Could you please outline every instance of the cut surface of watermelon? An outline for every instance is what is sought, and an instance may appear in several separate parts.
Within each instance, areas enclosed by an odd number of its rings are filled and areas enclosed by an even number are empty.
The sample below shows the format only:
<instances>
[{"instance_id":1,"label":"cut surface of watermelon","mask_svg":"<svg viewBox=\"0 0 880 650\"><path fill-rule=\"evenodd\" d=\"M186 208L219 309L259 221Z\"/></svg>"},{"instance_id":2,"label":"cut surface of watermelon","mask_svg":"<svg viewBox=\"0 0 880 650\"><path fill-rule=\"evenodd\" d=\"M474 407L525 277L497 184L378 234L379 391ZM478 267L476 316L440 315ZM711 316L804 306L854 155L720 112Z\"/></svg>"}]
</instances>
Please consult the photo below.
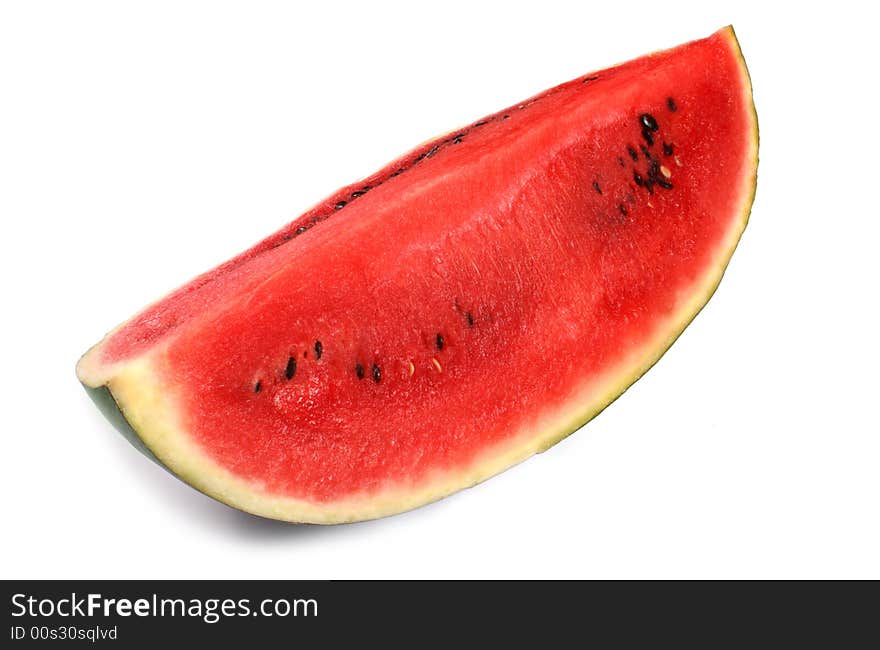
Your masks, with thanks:
<instances>
[{"instance_id":1,"label":"cut surface of watermelon","mask_svg":"<svg viewBox=\"0 0 880 650\"><path fill-rule=\"evenodd\" d=\"M657 361L714 292L748 219L756 183L757 127L748 73L731 27L706 38L578 78L428 142L360 182L345 187L254 247L171 293L114 330L80 359L76 374L87 387L108 390L127 422L159 461L194 487L232 506L267 517L300 522L331 523L369 519L410 509L477 483L550 446L596 415Z\"/></svg>"}]
</instances>

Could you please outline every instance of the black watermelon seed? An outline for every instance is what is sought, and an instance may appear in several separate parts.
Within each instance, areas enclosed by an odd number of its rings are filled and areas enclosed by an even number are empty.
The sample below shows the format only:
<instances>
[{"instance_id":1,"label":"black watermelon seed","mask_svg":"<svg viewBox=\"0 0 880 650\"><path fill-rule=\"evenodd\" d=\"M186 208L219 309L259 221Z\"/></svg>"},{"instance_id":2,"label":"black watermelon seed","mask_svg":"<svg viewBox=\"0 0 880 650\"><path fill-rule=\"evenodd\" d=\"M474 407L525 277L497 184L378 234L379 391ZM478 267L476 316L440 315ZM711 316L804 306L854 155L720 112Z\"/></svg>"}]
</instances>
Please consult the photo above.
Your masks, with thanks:
<instances>
[{"instance_id":1,"label":"black watermelon seed","mask_svg":"<svg viewBox=\"0 0 880 650\"><path fill-rule=\"evenodd\" d=\"M666 101L666 102L668 109L672 112L676 112L677 110L677 106L675 102L672 97L668 97Z\"/></svg>"},{"instance_id":2,"label":"black watermelon seed","mask_svg":"<svg viewBox=\"0 0 880 650\"><path fill-rule=\"evenodd\" d=\"M619 210L623 216L627 216L628 212L627 208L626 207L622 202L620 205L619 203Z\"/></svg>"},{"instance_id":3,"label":"black watermelon seed","mask_svg":"<svg viewBox=\"0 0 880 650\"><path fill-rule=\"evenodd\" d=\"M442 335L443 334L438 333L436 336L435 343L438 350L443 350L444 346L444 339Z\"/></svg>"},{"instance_id":4,"label":"black watermelon seed","mask_svg":"<svg viewBox=\"0 0 880 650\"><path fill-rule=\"evenodd\" d=\"M351 195L351 199L355 199L366 194L366 190L360 190L353 192Z\"/></svg>"},{"instance_id":5,"label":"black watermelon seed","mask_svg":"<svg viewBox=\"0 0 880 650\"><path fill-rule=\"evenodd\" d=\"M389 178L391 178L395 177L399 175L405 171L405 168L399 168L394 172L390 174Z\"/></svg>"},{"instance_id":6,"label":"black watermelon seed","mask_svg":"<svg viewBox=\"0 0 880 650\"><path fill-rule=\"evenodd\" d=\"M650 147L654 142L652 133L649 129L643 128L641 133L643 137Z\"/></svg>"},{"instance_id":7,"label":"black watermelon seed","mask_svg":"<svg viewBox=\"0 0 880 650\"><path fill-rule=\"evenodd\" d=\"M433 147L424 154L424 157L427 158L432 156L438 151L440 147L439 145L436 145Z\"/></svg>"},{"instance_id":8,"label":"black watermelon seed","mask_svg":"<svg viewBox=\"0 0 880 650\"><path fill-rule=\"evenodd\" d=\"M346 201L343 200L338 202L334 205L334 209L339 210L346 206L347 205Z\"/></svg>"},{"instance_id":9,"label":"black watermelon seed","mask_svg":"<svg viewBox=\"0 0 880 650\"><path fill-rule=\"evenodd\" d=\"M587 76L589 77L585 77L582 81L582 83L585 83L597 80L600 77L596 76Z\"/></svg>"},{"instance_id":10,"label":"black watermelon seed","mask_svg":"<svg viewBox=\"0 0 880 650\"><path fill-rule=\"evenodd\" d=\"M323 346L320 340L315 340L314 348L316 359L320 360L322 356L323 350Z\"/></svg>"},{"instance_id":11,"label":"black watermelon seed","mask_svg":"<svg viewBox=\"0 0 880 650\"><path fill-rule=\"evenodd\" d=\"M504 120L508 119L510 116L508 114L504 114L501 119Z\"/></svg>"},{"instance_id":12,"label":"black watermelon seed","mask_svg":"<svg viewBox=\"0 0 880 650\"><path fill-rule=\"evenodd\" d=\"M283 241L288 241L293 238L292 237L293 235L289 233L288 233L283 236Z\"/></svg>"},{"instance_id":13,"label":"black watermelon seed","mask_svg":"<svg viewBox=\"0 0 880 650\"><path fill-rule=\"evenodd\" d=\"M486 120L482 120L473 124L474 127L480 127L488 123L488 121Z\"/></svg>"},{"instance_id":14,"label":"black watermelon seed","mask_svg":"<svg viewBox=\"0 0 880 650\"><path fill-rule=\"evenodd\" d=\"M466 314L465 313L469 328L474 326L474 318L471 312L467 311Z\"/></svg>"},{"instance_id":15,"label":"black watermelon seed","mask_svg":"<svg viewBox=\"0 0 880 650\"><path fill-rule=\"evenodd\" d=\"M594 180L592 185L594 189L597 193L601 195L602 191L600 185L597 180Z\"/></svg>"},{"instance_id":16,"label":"black watermelon seed","mask_svg":"<svg viewBox=\"0 0 880 650\"><path fill-rule=\"evenodd\" d=\"M627 151L629 155L634 162L638 162L638 154L636 150L631 146L627 146Z\"/></svg>"},{"instance_id":17,"label":"black watermelon seed","mask_svg":"<svg viewBox=\"0 0 880 650\"><path fill-rule=\"evenodd\" d=\"M458 144L461 143L465 133L461 132L453 136L451 140L454 144Z\"/></svg>"},{"instance_id":18,"label":"black watermelon seed","mask_svg":"<svg viewBox=\"0 0 880 650\"><path fill-rule=\"evenodd\" d=\"M641 175L640 175L638 171L634 171L634 182L640 187L644 186L645 182Z\"/></svg>"},{"instance_id":19,"label":"black watermelon seed","mask_svg":"<svg viewBox=\"0 0 880 650\"><path fill-rule=\"evenodd\" d=\"M290 356L287 363L285 371L285 376L288 380L292 379L295 374L297 366L296 358L294 356Z\"/></svg>"},{"instance_id":20,"label":"black watermelon seed","mask_svg":"<svg viewBox=\"0 0 880 650\"><path fill-rule=\"evenodd\" d=\"M643 126L650 131L657 131L659 127L657 121L652 115L646 113L639 116L640 121Z\"/></svg>"},{"instance_id":21,"label":"black watermelon seed","mask_svg":"<svg viewBox=\"0 0 880 650\"><path fill-rule=\"evenodd\" d=\"M661 176L656 179L657 184L661 187L668 190L673 188L673 184L669 181Z\"/></svg>"},{"instance_id":22,"label":"black watermelon seed","mask_svg":"<svg viewBox=\"0 0 880 650\"><path fill-rule=\"evenodd\" d=\"M355 369L356 374L358 379L361 380L364 378L364 370L363 366L359 363L357 363Z\"/></svg>"},{"instance_id":23,"label":"black watermelon seed","mask_svg":"<svg viewBox=\"0 0 880 650\"><path fill-rule=\"evenodd\" d=\"M664 155L667 156L671 156L673 153L674 149L673 145L665 142L662 145L662 150Z\"/></svg>"},{"instance_id":24,"label":"black watermelon seed","mask_svg":"<svg viewBox=\"0 0 880 650\"><path fill-rule=\"evenodd\" d=\"M297 234L301 234L307 231L309 227L305 226L301 226L297 228L296 233Z\"/></svg>"},{"instance_id":25,"label":"black watermelon seed","mask_svg":"<svg viewBox=\"0 0 880 650\"><path fill-rule=\"evenodd\" d=\"M254 392L256 393L260 393L262 389L262 381L258 380L254 386Z\"/></svg>"},{"instance_id":26,"label":"black watermelon seed","mask_svg":"<svg viewBox=\"0 0 880 650\"><path fill-rule=\"evenodd\" d=\"M381 372L380 368L377 364L373 364L372 369L372 377L375 383L379 383L381 379Z\"/></svg>"}]
</instances>

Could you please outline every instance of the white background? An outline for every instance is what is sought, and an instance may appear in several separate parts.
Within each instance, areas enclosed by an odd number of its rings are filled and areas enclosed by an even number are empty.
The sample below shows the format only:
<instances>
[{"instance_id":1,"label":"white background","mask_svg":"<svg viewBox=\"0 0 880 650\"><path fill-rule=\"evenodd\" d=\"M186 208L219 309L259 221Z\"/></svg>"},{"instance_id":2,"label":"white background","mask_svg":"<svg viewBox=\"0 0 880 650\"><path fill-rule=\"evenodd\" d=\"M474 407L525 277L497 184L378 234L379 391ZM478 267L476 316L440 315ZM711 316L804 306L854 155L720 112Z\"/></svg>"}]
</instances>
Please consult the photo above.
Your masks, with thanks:
<instances>
[{"instance_id":1,"label":"white background","mask_svg":"<svg viewBox=\"0 0 880 650\"><path fill-rule=\"evenodd\" d=\"M880 426L878 422L878 269L880 160L876 38L873 19L838 2L783 12L769 2L681 3L668 2L552 3L367 3L21 2L0 4L0 217L2 221L2 523L0 574L3 578L706 577L880 577ZM74 378L75 360L107 330L168 290L253 243L344 183L365 175L417 143L590 70L708 34L733 22L753 77L761 131L759 185L750 224L717 295L661 362L596 420L553 449L474 489L410 513L375 522L326 528L278 524L241 514L197 493L142 457L105 422Z\"/></svg>"}]
</instances>

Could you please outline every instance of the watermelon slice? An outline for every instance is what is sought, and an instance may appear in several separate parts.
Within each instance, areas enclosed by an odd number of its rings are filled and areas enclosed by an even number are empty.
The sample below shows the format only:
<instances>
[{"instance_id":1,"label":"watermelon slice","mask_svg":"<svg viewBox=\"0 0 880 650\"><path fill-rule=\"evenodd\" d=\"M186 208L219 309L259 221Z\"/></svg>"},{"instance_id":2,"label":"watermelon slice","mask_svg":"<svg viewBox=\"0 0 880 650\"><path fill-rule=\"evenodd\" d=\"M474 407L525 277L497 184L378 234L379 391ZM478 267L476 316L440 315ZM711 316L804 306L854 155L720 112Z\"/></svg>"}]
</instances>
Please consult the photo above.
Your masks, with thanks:
<instances>
[{"instance_id":1,"label":"watermelon slice","mask_svg":"<svg viewBox=\"0 0 880 650\"><path fill-rule=\"evenodd\" d=\"M755 191L758 141L749 77L732 27L709 37L578 78L428 142L365 179L344 188L242 254L186 284L115 329L78 361L77 377L100 398L110 396L145 448L176 475L210 496L253 514L296 522L338 523L378 517L413 508L477 483L554 444L591 419L655 363L712 295L746 224Z\"/></svg>"}]
</instances>

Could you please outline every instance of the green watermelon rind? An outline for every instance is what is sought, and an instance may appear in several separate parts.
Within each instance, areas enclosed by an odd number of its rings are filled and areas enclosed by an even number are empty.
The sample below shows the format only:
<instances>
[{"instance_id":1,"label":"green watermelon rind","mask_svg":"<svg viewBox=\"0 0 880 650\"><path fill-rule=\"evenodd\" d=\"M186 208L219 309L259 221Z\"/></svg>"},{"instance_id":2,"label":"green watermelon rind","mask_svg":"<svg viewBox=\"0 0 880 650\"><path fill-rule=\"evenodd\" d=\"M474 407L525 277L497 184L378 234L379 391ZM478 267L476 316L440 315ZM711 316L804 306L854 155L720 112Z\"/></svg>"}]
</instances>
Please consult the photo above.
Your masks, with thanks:
<instances>
[{"instance_id":1,"label":"green watermelon rind","mask_svg":"<svg viewBox=\"0 0 880 650\"><path fill-rule=\"evenodd\" d=\"M114 427L132 446L149 459L165 469L168 469L152 452L126 418L120 407L109 388L105 385L96 388L82 384L88 396L104 416Z\"/></svg>"}]
</instances>

